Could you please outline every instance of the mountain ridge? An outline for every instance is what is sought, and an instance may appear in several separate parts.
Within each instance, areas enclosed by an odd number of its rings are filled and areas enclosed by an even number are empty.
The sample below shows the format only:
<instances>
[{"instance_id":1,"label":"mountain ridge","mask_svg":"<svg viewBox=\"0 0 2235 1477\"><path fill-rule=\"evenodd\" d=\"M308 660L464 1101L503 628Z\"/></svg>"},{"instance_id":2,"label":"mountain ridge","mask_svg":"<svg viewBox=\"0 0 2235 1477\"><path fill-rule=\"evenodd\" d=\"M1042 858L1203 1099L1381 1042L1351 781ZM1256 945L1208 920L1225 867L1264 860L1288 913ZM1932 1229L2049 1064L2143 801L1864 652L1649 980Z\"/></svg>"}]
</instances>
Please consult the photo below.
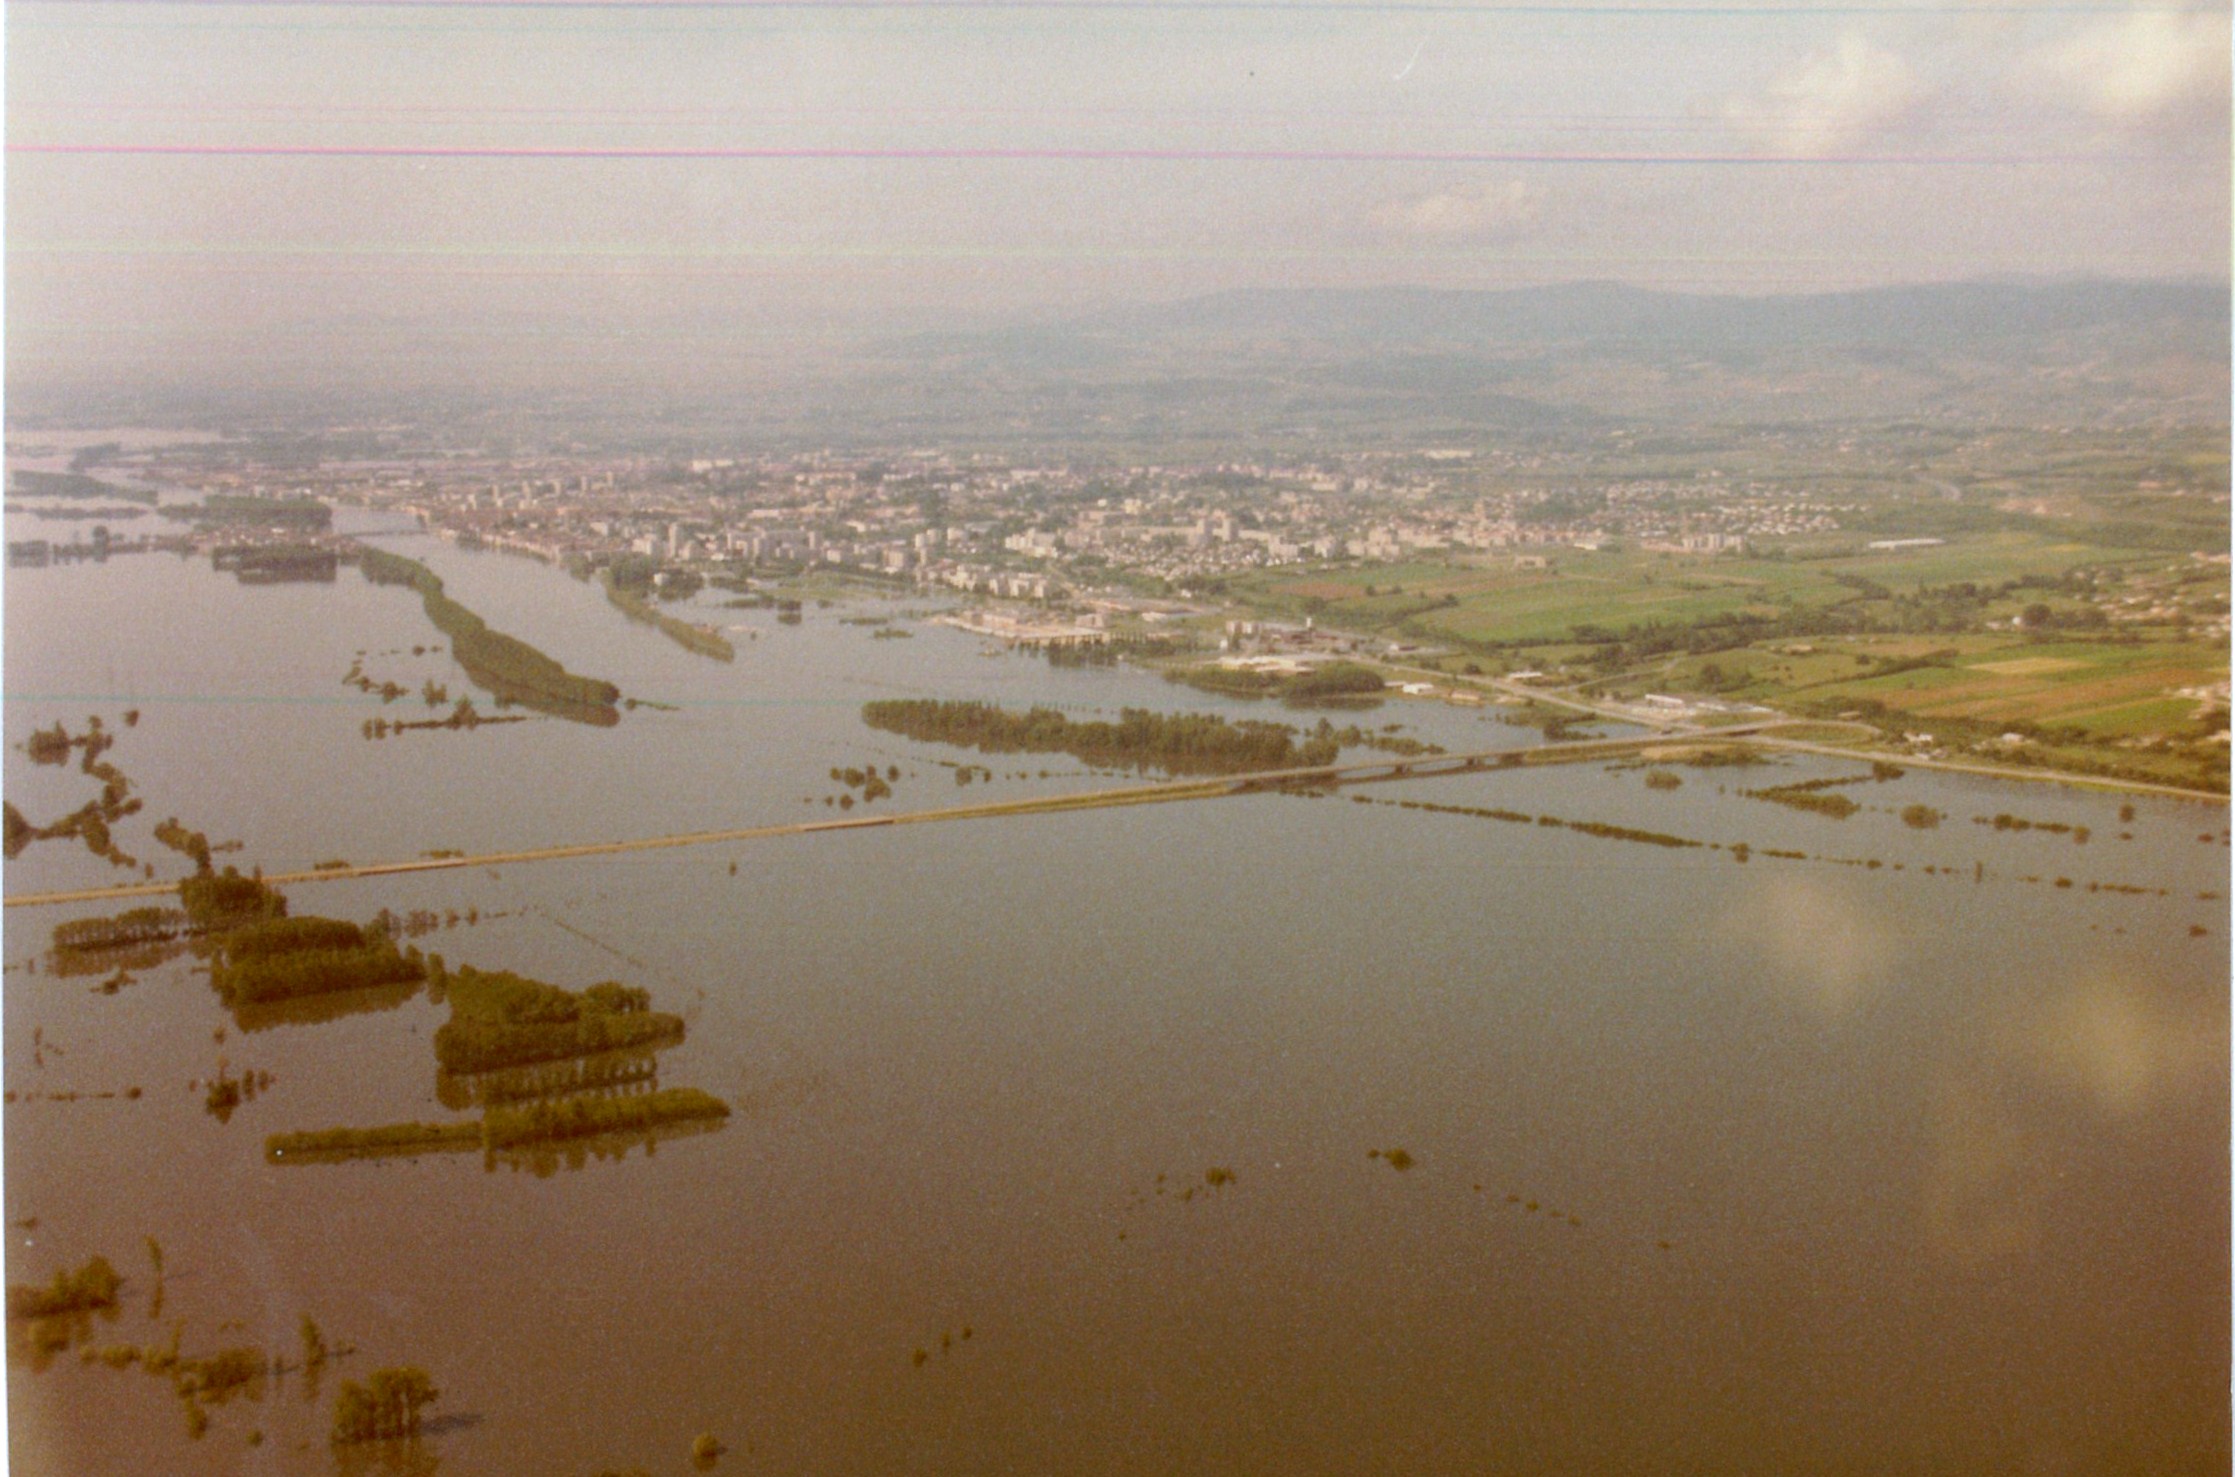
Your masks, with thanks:
<instances>
[{"instance_id":1,"label":"mountain ridge","mask_svg":"<svg viewBox=\"0 0 2235 1477\"><path fill-rule=\"evenodd\" d=\"M2168 322L2193 324L2199 349L2208 341L2226 358L2230 321L2230 285L2205 281L2089 278L2041 283L1989 280L1766 295L1683 293L1591 280L1528 288L1464 289L1394 286L1359 288L1239 288L1160 303L1134 305L1031 326L1033 338L1158 332L1182 335L1283 332L1337 342L1393 339L1613 343L1692 338L1706 347L1842 343L1872 347L1950 348L1965 342Z\"/></svg>"}]
</instances>

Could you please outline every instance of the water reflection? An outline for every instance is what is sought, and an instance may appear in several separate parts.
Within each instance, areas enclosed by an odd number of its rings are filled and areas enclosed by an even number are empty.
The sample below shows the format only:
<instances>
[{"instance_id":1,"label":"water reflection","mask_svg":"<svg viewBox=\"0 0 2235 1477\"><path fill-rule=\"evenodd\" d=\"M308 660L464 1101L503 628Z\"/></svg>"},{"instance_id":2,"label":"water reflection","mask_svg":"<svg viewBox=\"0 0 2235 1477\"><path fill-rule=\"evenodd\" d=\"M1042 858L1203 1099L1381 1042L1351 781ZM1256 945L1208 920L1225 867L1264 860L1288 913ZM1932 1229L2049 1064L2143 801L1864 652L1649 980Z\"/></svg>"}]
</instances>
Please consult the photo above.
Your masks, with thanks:
<instances>
[{"instance_id":1,"label":"water reflection","mask_svg":"<svg viewBox=\"0 0 2235 1477\"><path fill-rule=\"evenodd\" d=\"M1881 984L1900 958L1899 939L1876 912L1845 884L1821 877L1751 873L1723 918L1724 931L1760 955L1766 967L1761 976L1830 1019L1844 1016L1858 1007L1872 988Z\"/></svg>"},{"instance_id":2,"label":"water reflection","mask_svg":"<svg viewBox=\"0 0 2235 1477\"><path fill-rule=\"evenodd\" d=\"M1928 1159L1922 1209L1925 1238L1935 1253L1960 1266L1975 1267L2042 1249L2051 1209L2060 1195L2085 1193L2084 1185L2068 1183L2071 1165L2085 1162L2111 1131L2126 1145L2212 1107L2224 1091L2228 1059L2228 1024L2223 1005L2143 977L2086 977L2038 999L2006 999L1998 1016L1964 1042L1961 1057L1942 1063L1931 1091Z\"/></svg>"},{"instance_id":3,"label":"water reflection","mask_svg":"<svg viewBox=\"0 0 2235 1477\"><path fill-rule=\"evenodd\" d=\"M67 978L148 971L179 957L192 947L185 939L170 939L134 946L93 951L58 949L48 951L48 968L56 977Z\"/></svg>"},{"instance_id":4,"label":"water reflection","mask_svg":"<svg viewBox=\"0 0 2235 1477\"><path fill-rule=\"evenodd\" d=\"M350 1444L332 1448L334 1477L433 1477L442 1467L440 1456L420 1438Z\"/></svg>"},{"instance_id":5,"label":"water reflection","mask_svg":"<svg viewBox=\"0 0 2235 1477\"><path fill-rule=\"evenodd\" d=\"M657 1087L657 1048L637 1048L479 1073L455 1074L438 1068L436 1080L437 1101L455 1111L641 1085Z\"/></svg>"},{"instance_id":6,"label":"water reflection","mask_svg":"<svg viewBox=\"0 0 2235 1477\"><path fill-rule=\"evenodd\" d=\"M395 1010L416 997L424 987L424 981L405 981L364 988L264 1002L232 1001L229 1006L233 1021L243 1032L258 1032L284 1026L304 1026L324 1024L354 1016Z\"/></svg>"},{"instance_id":7,"label":"water reflection","mask_svg":"<svg viewBox=\"0 0 2235 1477\"><path fill-rule=\"evenodd\" d=\"M511 681L465 656L458 656L458 664L472 682L493 696L500 711L515 705L544 715L587 726L609 728L619 724L622 714L613 706L581 701L570 701Z\"/></svg>"},{"instance_id":8,"label":"water reflection","mask_svg":"<svg viewBox=\"0 0 2235 1477\"><path fill-rule=\"evenodd\" d=\"M680 1122L632 1132L591 1135L553 1143L540 1143L520 1148L488 1151L483 1166L492 1172L500 1166L511 1171L526 1171L538 1178L549 1178L563 1168L578 1173L594 1161L618 1163L626 1159L631 1151L641 1147L648 1156L656 1154L660 1144L673 1140L716 1133L727 1127L724 1118Z\"/></svg>"},{"instance_id":9,"label":"water reflection","mask_svg":"<svg viewBox=\"0 0 2235 1477\"><path fill-rule=\"evenodd\" d=\"M2032 1073L2043 1083L2084 1099L2110 1118L2131 1121L2160 1107L2193 1100L2224 1082L2227 1053L2227 1018L2220 1004L2127 978L2096 978L2074 985L2050 1001L2026 1033L2026 1057Z\"/></svg>"},{"instance_id":10,"label":"water reflection","mask_svg":"<svg viewBox=\"0 0 2235 1477\"><path fill-rule=\"evenodd\" d=\"M7 1326L9 1364L38 1373L47 1370L59 1355L89 1343L94 1333L96 1316L104 1323L114 1323L119 1316L120 1308L113 1304L97 1309L83 1309L30 1318L9 1318Z\"/></svg>"},{"instance_id":11,"label":"water reflection","mask_svg":"<svg viewBox=\"0 0 2235 1477\"><path fill-rule=\"evenodd\" d=\"M323 1165L393 1159L415 1160L426 1155L478 1152L481 1148L478 1126L467 1125L474 1130L470 1135L446 1137L431 1133L414 1137L403 1131L404 1125L389 1131L393 1136L386 1141L359 1140L328 1146L284 1140L278 1149L267 1143L266 1161L281 1166Z\"/></svg>"},{"instance_id":12,"label":"water reflection","mask_svg":"<svg viewBox=\"0 0 2235 1477\"><path fill-rule=\"evenodd\" d=\"M2051 1173L2018 1115L1989 1082L1959 1078L1938 1084L1931 1105L1931 1153L1922 1210L1926 1242L1938 1255L1961 1266L1974 1266L2031 1251L2038 1239L2038 1206L2050 1189Z\"/></svg>"}]
</instances>

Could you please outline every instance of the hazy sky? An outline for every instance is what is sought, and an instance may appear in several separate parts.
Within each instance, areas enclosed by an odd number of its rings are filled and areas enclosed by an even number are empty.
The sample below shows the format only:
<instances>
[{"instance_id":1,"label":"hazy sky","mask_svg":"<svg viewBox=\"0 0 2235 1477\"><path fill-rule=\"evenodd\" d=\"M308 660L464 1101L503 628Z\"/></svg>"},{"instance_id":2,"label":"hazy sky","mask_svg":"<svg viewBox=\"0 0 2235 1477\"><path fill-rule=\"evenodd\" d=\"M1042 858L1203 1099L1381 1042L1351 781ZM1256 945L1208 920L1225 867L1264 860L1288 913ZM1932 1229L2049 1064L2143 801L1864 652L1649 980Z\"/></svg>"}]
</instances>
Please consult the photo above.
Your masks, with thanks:
<instances>
[{"instance_id":1,"label":"hazy sky","mask_svg":"<svg viewBox=\"0 0 2235 1477\"><path fill-rule=\"evenodd\" d=\"M2229 21L2224 9L2112 4L1758 6L1698 4L879 3L233 4L16 0L7 6L7 322L12 373L80 365L239 365L276 355L402 353L434 362L632 352L648 340L757 354L822 334L1024 319L1240 285L1513 285L1584 278L1752 292L2010 274L2226 275L2229 263Z\"/></svg>"}]
</instances>

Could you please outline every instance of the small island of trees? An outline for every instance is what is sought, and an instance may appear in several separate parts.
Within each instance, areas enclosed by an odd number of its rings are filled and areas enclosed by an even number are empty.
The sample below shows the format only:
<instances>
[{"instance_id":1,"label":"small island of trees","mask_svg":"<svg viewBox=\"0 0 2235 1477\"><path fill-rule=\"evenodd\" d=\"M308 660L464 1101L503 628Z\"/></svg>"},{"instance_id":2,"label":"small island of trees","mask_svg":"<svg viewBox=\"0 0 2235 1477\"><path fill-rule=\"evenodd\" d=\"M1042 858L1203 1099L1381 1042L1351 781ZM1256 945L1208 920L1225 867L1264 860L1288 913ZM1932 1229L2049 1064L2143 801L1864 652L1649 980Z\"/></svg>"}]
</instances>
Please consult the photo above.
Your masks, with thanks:
<instances>
[{"instance_id":1,"label":"small island of trees","mask_svg":"<svg viewBox=\"0 0 2235 1477\"><path fill-rule=\"evenodd\" d=\"M463 1074L438 1071L436 1084L437 1100L452 1110L507 1105L533 1099L622 1090L657 1084L657 1052L673 1042L668 1040L654 1045L552 1060L523 1066Z\"/></svg>"},{"instance_id":2,"label":"small island of trees","mask_svg":"<svg viewBox=\"0 0 2235 1477\"><path fill-rule=\"evenodd\" d=\"M435 955L427 961L432 986L451 1006L453 1018L436 1032L437 1096L448 1107L480 1106L481 1118L283 1133L266 1138L266 1159L274 1165L299 1165L482 1149L494 1164L500 1155L548 1172L541 1151L552 1145L716 1128L731 1112L726 1102L693 1088L659 1089L653 1064L655 1051L684 1038L681 1018L651 1010L648 991L609 981L575 992L508 972L463 968L452 974Z\"/></svg>"},{"instance_id":3,"label":"small island of trees","mask_svg":"<svg viewBox=\"0 0 2235 1477\"><path fill-rule=\"evenodd\" d=\"M229 1005L260 1004L309 996L419 980L427 973L415 947L402 952L385 931L365 929L347 920L321 917L275 917L229 932L212 967L212 985Z\"/></svg>"},{"instance_id":4,"label":"small island of trees","mask_svg":"<svg viewBox=\"0 0 2235 1477\"><path fill-rule=\"evenodd\" d=\"M846 767L834 767L829 771L831 779L846 786L848 790L860 789L862 803L869 803L888 796L892 793L892 783L898 780L900 773L898 765L889 766L884 774L872 763L864 768Z\"/></svg>"},{"instance_id":5,"label":"small island of trees","mask_svg":"<svg viewBox=\"0 0 2235 1477\"><path fill-rule=\"evenodd\" d=\"M182 906L194 930L205 933L220 933L267 919L283 917L288 909L285 897L255 876L244 876L230 864L221 872L202 871L182 881L179 889Z\"/></svg>"},{"instance_id":6,"label":"small island of trees","mask_svg":"<svg viewBox=\"0 0 2235 1477\"><path fill-rule=\"evenodd\" d=\"M209 494L201 504L178 504L159 507L158 511L165 517L208 525L242 524L258 527L284 526L300 532L325 532L331 528L332 510L326 503L308 496L267 497L242 494Z\"/></svg>"},{"instance_id":7,"label":"small island of trees","mask_svg":"<svg viewBox=\"0 0 2235 1477\"><path fill-rule=\"evenodd\" d=\"M413 721L372 718L364 721L361 731L366 738L376 740L410 731L430 731L434 730L471 731L487 726L528 721L524 715L483 716L475 707L470 697L460 696L449 714L444 718Z\"/></svg>"},{"instance_id":8,"label":"small island of trees","mask_svg":"<svg viewBox=\"0 0 2235 1477\"><path fill-rule=\"evenodd\" d=\"M234 931L284 917L288 908L284 896L255 876L243 876L231 865L222 872L210 871L205 862L202 869L179 884L181 908L139 907L109 916L70 920L54 927L50 943L60 972L80 972L100 956L127 950L149 950L197 936L222 940Z\"/></svg>"},{"instance_id":9,"label":"small island of trees","mask_svg":"<svg viewBox=\"0 0 2235 1477\"><path fill-rule=\"evenodd\" d=\"M250 585L307 582L332 583L337 576L338 556L333 549L305 545L245 546L212 550L213 569L233 571L239 584Z\"/></svg>"},{"instance_id":10,"label":"small island of trees","mask_svg":"<svg viewBox=\"0 0 2235 1477\"><path fill-rule=\"evenodd\" d=\"M1294 730L1286 725L1231 720L1203 714L1160 714L1141 709L1123 709L1118 722L1074 722L1052 708L1036 707L1020 715L983 702L898 699L865 703L862 717L869 726L913 739L975 748L982 752L1061 752L1095 765L1160 769L1170 774L1217 774L1323 765L1335 761L1341 745L1331 733L1317 733L1299 743Z\"/></svg>"},{"instance_id":11,"label":"small island of trees","mask_svg":"<svg viewBox=\"0 0 2235 1477\"><path fill-rule=\"evenodd\" d=\"M338 1392L331 1443L338 1446L378 1440L411 1438L420 1434L420 1410L441 1398L428 1372L415 1366L402 1366L374 1370L362 1386L353 1381L345 1381Z\"/></svg>"},{"instance_id":12,"label":"small island of trees","mask_svg":"<svg viewBox=\"0 0 2235 1477\"><path fill-rule=\"evenodd\" d=\"M1857 782L1852 777L1805 781L1761 789L1741 789L1741 795L1827 816L1834 819L1845 819L1862 809L1860 803L1845 795L1836 793L1837 787Z\"/></svg>"},{"instance_id":13,"label":"small island of trees","mask_svg":"<svg viewBox=\"0 0 2235 1477\"><path fill-rule=\"evenodd\" d=\"M99 716L89 716L86 733L72 736L64 723L57 722L53 728L35 730L22 747L33 763L51 765L66 763L73 749L82 749L81 770L93 775L101 754L114 745L115 736L104 727Z\"/></svg>"},{"instance_id":14,"label":"small island of trees","mask_svg":"<svg viewBox=\"0 0 2235 1477\"><path fill-rule=\"evenodd\" d=\"M7 1315L11 1320L48 1318L115 1308L122 1279L105 1259L97 1254L74 1272L57 1270L48 1285L10 1284L7 1289Z\"/></svg>"},{"instance_id":15,"label":"small island of trees","mask_svg":"<svg viewBox=\"0 0 2235 1477\"><path fill-rule=\"evenodd\" d=\"M1386 689L1385 678L1367 666L1353 662L1328 662L1291 674L1216 665L1193 665L1167 669L1165 678L1211 692L1240 697L1276 697L1294 705L1368 705Z\"/></svg>"},{"instance_id":16,"label":"small island of trees","mask_svg":"<svg viewBox=\"0 0 2235 1477\"><path fill-rule=\"evenodd\" d=\"M265 1150L267 1161L277 1165L298 1165L481 1148L483 1127L476 1119L442 1123L410 1122L367 1128L339 1128L268 1135Z\"/></svg>"},{"instance_id":17,"label":"small island of trees","mask_svg":"<svg viewBox=\"0 0 2235 1477\"><path fill-rule=\"evenodd\" d=\"M468 966L450 974L436 957L434 980L446 989L453 1017L435 1033L434 1046L440 1067L453 1074L486 1071L682 1039L685 1029L680 1017L650 1010L648 991L607 981L578 993L506 971L483 972Z\"/></svg>"}]
</instances>

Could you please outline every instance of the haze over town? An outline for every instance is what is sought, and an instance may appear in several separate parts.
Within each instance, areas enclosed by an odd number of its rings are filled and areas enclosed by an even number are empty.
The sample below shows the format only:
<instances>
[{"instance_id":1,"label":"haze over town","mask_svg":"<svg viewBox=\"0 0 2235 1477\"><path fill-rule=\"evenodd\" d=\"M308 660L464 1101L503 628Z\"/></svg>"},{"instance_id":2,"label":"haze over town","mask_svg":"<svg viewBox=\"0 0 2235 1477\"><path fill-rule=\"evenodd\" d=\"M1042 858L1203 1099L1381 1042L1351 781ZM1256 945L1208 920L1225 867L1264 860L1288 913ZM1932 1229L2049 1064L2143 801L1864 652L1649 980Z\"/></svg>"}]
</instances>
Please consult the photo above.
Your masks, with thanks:
<instances>
[{"instance_id":1,"label":"haze over town","mask_svg":"<svg viewBox=\"0 0 2235 1477\"><path fill-rule=\"evenodd\" d=\"M2226 278L2229 21L2224 7L2017 4L1893 10L1628 5L1514 12L1497 6L847 6L83 5L32 2L9 11L9 360L11 387L538 388L685 396L783 380L801 361L907 333L1037 323L1236 288L1513 287L1576 281L1753 294L2003 277Z\"/></svg>"}]
</instances>

